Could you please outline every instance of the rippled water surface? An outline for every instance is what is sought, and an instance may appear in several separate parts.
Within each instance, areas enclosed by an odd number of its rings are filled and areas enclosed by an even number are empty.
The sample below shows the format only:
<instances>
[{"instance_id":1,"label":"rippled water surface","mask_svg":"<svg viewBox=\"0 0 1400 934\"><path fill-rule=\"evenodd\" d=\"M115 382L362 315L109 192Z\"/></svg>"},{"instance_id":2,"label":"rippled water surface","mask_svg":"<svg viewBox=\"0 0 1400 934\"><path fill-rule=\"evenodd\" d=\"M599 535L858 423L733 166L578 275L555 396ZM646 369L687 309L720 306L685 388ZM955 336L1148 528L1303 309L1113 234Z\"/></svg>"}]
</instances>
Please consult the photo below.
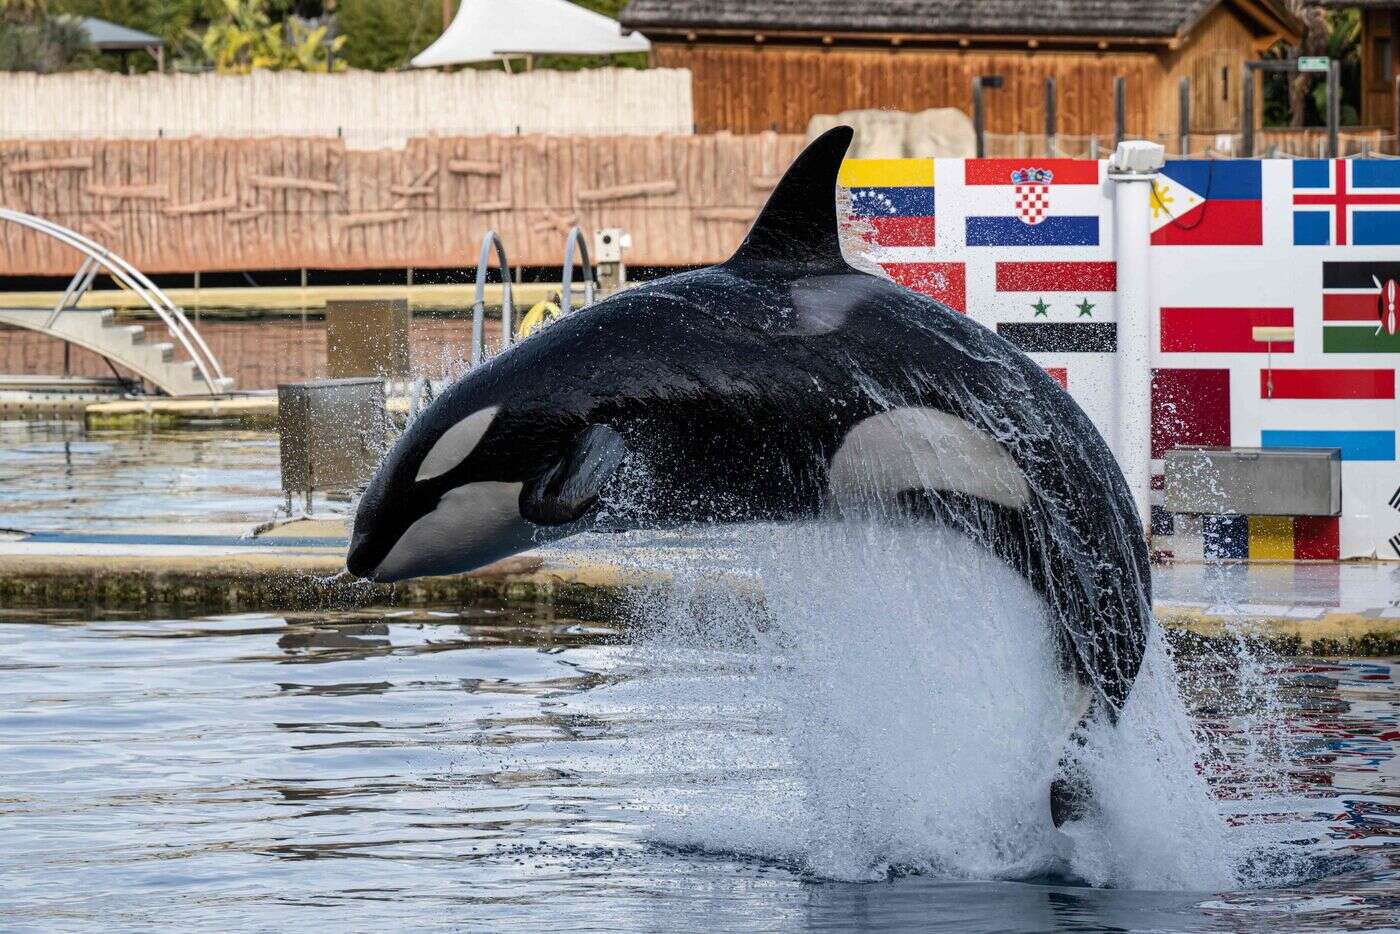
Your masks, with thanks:
<instances>
[{"instance_id":1,"label":"rippled water surface","mask_svg":"<svg viewBox=\"0 0 1400 934\"><path fill-rule=\"evenodd\" d=\"M749 707L747 722L710 723L719 707L662 707L654 681L704 677L711 662L702 646L668 656L636 651L632 629L531 611L484 607L465 611L391 611L166 619L73 619L61 613L0 613L0 693L0 927L23 930L157 925L168 928L639 930L1327 930L1395 925L1400 917L1400 687L1397 663L1381 660L1298 661L1265 670L1298 758L1266 788L1246 763L1215 763L1211 774L1233 824L1284 826L1282 847L1310 855L1313 870L1281 887L1208 891L1137 891L1089 887L1069 877L984 881L892 867L873 882L831 881L787 861L686 847L655 831L657 804L703 786L736 798L782 783L781 766L739 759L715 775L714 762L647 756L680 733L723 727L716 736L765 736L763 705ZM1209 686L1231 676L1225 665L1184 681L1197 725L1218 734L1225 756L1242 755L1257 721L1225 704ZM878 797L883 776L872 767L869 791ZM723 691L744 694L740 679Z\"/></svg>"},{"instance_id":2,"label":"rippled water surface","mask_svg":"<svg viewBox=\"0 0 1400 934\"><path fill-rule=\"evenodd\" d=\"M242 532L273 517L283 500L280 490L277 436L275 432L201 428L180 430L86 432L80 422L0 422L0 526L35 531L123 532L156 525L190 530L190 523L200 523L199 531Z\"/></svg>"}]
</instances>

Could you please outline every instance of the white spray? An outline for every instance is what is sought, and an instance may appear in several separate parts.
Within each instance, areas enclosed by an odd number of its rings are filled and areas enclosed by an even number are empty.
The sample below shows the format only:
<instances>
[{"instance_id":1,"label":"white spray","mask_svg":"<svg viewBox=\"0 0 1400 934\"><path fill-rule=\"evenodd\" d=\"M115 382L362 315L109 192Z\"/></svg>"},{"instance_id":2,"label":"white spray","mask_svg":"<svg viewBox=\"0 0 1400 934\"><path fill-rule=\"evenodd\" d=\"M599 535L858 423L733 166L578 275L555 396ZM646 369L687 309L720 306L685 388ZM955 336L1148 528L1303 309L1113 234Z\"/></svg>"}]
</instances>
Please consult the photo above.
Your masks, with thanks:
<instances>
[{"instance_id":1,"label":"white spray","mask_svg":"<svg viewBox=\"0 0 1400 934\"><path fill-rule=\"evenodd\" d=\"M670 587L648 593L635 606L638 676L625 691L663 723L633 742L628 753L656 782L639 804L655 842L779 861L822 878L860 880L916 871L958 878L1076 877L1097 885L1158 889L1222 889L1235 885L1235 867L1243 855L1197 767L1202 759L1163 640L1154 632L1140 679L1117 727L1093 723L1080 743L1066 742L1082 704L1082 688L1060 666L1045 604L1017 573L955 532L915 523L873 521L741 529L723 544L675 557ZM1073 751L1092 788L1094 803L1087 817L1056 831L1049 815L1049 784L1067 748Z\"/></svg>"}]
</instances>

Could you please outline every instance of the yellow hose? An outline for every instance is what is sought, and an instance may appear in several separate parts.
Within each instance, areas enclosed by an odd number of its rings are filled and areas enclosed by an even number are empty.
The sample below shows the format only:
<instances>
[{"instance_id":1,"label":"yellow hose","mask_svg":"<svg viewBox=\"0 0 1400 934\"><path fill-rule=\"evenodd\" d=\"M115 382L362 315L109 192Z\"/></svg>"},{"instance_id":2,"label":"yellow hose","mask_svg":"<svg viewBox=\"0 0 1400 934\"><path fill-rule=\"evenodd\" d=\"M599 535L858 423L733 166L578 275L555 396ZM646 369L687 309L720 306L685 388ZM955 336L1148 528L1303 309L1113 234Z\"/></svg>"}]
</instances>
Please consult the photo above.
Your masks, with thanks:
<instances>
[{"instance_id":1,"label":"yellow hose","mask_svg":"<svg viewBox=\"0 0 1400 934\"><path fill-rule=\"evenodd\" d=\"M528 336L534 331L560 316L561 311L558 305L547 299L537 303L531 307L521 321L517 334L520 339Z\"/></svg>"}]
</instances>

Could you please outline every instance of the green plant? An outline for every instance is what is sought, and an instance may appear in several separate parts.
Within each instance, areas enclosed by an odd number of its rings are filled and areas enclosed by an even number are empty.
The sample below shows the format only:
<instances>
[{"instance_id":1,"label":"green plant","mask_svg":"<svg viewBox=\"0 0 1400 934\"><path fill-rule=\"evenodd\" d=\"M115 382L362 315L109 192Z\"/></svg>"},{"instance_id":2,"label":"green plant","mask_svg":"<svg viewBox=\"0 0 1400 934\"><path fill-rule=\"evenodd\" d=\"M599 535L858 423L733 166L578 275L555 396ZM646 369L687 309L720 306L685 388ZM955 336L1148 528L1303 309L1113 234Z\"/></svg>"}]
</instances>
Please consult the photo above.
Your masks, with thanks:
<instances>
[{"instance_id":1,"label":"green plant","mask_svg":"<svg viewBox=\"0 0 1400 934\"><path fill-rule=\"evenodd\" d=\"M20 22L0 19L0 71L29 71L47 73L69 69L82 62L88 46L87 34L75 20L64 18L43 18L35 22Z\"/></svg>"},{"instance_id":2,"label":"green plant","mask_svg":"<svg viewBox=\"0 0 1400 934\"><path fill-rule=\"evenodd\" d=\"M49 6L47 0L0 0L0 22L18 24L35 24L47 19L49 14Z\"/></svg>"},{"instance_id":3,"label":"green plant","mask_svg":"<svg viewBox=\"0 0 1400 934\"><path fill-rule=\"evenodd\" d=\"M323 72L344 70L346 62L338 56L346 41L343 35L327 41L328 25L310 27L294 16L281 23L273 23L264 0L224 0L224 14L207 28L199 42L203 54L219 73L245 73L257 69Z\"/></svg>"},{"instance_id":4,"label":"green plant","mask_svg":"<svg viewBox=\"0 0 1400 934\"><path fill-rule=\"evenodd\" d=\"M72 68L84 59L88 46L87 34L72 17L51 15L49 0L0 0L0 71L32 71L44 73Z\"/></svg>"},{"instance_id":5,"label":"green plant","mask_svg":"<svg viewBox=\"0 0 1400 934\"><path fill-rule=\"evenodd\" d=\"M351 67L375 70L389 70L401 68L439 36L443 29L440 0L339 0L334 13L340 30L347 40L345 53Z\"/></svg>"},{"instance_id":6,"label":"green plant","mask_svg":"<svg viewBox=\"0 0 1400 934\"><path fill-rule=\"evenodd\" d=\"M223 8L221 0L47 0L54 15L65 14L81 17L95 17L158 36L166 42L168 61L189 57L202 61L202 56L196 50L198 41L191 46L189 35L191 31L202 34L203 27L219 16ZM92 55L93 64L107 70L121 70L124 66L139 70L148 70L155 67L155 60L147 56L125 57L116 53L102 53Z\"/></svg>"},{"instance_id":7,"label":"green plant","mask_svg":"<svg viewBox=\"0 0 1400 934\"><path fill-rule=\"evenodd\" d=\"M1340 120L1344 126L1359 123L1361 89L1360 60L1361 19L1359 10L1353 8L1333 9L1314 6L1310 0L1287 0L1289 6L1304 26L1299 46L1277 45L1263 56L1270 59L1289 59L1299 56L1325 56L1339 63L1341 89ZM1264 126L1318 126L1326 123L1326 77L1315 73L1265 73L1263 78Z\"/></svg>"}]
</instances>

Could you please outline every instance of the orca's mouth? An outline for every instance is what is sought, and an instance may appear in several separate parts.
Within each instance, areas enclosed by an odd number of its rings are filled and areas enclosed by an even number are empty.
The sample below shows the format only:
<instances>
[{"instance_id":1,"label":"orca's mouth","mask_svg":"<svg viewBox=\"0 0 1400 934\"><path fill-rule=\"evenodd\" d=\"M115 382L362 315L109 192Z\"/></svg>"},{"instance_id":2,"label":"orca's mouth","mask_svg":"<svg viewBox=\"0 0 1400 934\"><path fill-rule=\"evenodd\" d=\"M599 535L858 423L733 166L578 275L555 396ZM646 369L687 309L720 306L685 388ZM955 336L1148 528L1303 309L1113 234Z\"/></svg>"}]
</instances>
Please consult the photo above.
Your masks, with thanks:
<instances>
[{"instance_id":1,"label":"orca's mouth","mask_svg":"<svg viewBox=\"0 0 1400 934\"><path fill-rule=\"evenodd\" d=\"M346 559L346 567L349 572L356 577L368 580L377 580L374 573L381 557L377 553L381 549L374 548L369 536L362 533L357 533L352 536Z\"/></svg>"}]
</instances>

